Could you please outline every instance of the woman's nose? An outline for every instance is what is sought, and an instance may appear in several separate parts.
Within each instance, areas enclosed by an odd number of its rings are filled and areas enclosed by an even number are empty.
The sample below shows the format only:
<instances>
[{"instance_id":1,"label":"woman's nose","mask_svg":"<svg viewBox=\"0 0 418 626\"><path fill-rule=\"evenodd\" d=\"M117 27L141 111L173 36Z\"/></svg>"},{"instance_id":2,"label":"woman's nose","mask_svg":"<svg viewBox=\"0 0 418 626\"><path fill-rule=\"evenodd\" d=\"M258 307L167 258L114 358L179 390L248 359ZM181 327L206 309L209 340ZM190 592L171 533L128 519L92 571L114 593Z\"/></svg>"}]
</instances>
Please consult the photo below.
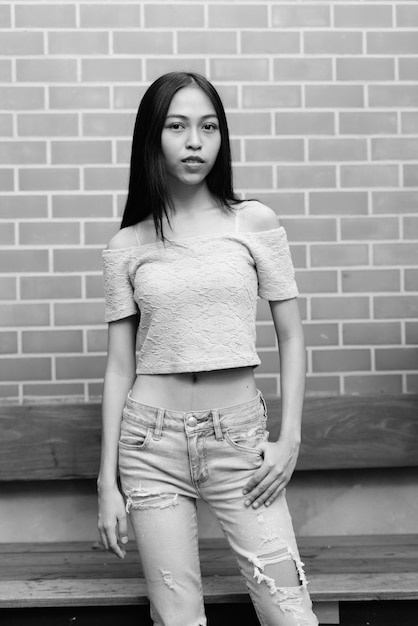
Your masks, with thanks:
<instances>
[{"instance_id":1,"label":"woman's nose","mask_svg":"<svg viewBox=\"0 0 418 626\"><path fill-rule=\"evenodd\" d=\"M201 141L200 134L197 129L191 128L189 131L187 138L187 147L189 147L195 149L199 149L201 146Z\"/></svg>"}]
</instances>

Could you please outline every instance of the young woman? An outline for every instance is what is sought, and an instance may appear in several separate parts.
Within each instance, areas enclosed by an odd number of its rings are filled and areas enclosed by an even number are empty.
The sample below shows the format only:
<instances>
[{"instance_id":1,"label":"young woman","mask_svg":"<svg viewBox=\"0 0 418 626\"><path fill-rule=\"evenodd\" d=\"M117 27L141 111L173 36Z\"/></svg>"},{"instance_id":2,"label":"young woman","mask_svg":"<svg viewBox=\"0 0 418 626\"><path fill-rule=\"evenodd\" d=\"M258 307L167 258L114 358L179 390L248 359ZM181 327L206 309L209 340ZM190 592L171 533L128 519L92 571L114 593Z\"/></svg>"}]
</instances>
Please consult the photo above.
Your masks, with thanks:
<instances>
[{"instance_id":1,"label":"young woman","mask_svg":"<svg viewBox=\"0 0 418 626\"><path fill-rule=\"evenodd\" d=\"M103 253L107 321L109 325L108 356L104 384L102 454L98 481L99 501L99 530L104 546L123 559L128 538L126 513L130 514L148 588L152 618L157 626L205 626L205 620L197 546L196 501L204 498L216 515L235 554L262 626L316 626L283 489L293 473L298 453L305 373L305 350L296 300L297 290L286 236L274 212L257 201L239 201L232 189L230 145L224 109L215 88L199 74L176 72L159 77L146 91L138 111L133 138L129 191L121 228ZM260 362L255 349L256 295L269 300L280 349L282 421L279 441L268 442L266 405L255 384L254 369ZM116 484L119 470L123 496Z\"/></svg>"}]
</instances>

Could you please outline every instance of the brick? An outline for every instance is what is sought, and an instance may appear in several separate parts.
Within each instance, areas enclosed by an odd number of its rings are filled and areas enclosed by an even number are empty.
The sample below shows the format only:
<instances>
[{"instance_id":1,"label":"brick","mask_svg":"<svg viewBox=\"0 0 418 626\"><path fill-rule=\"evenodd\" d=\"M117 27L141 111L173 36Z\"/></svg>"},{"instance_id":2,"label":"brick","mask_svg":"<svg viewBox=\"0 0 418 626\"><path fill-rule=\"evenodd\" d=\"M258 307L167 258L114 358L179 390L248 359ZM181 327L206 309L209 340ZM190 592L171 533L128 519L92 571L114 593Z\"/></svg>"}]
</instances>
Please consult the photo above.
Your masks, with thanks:
<instances>
[{"instance_id":1,"label":"brick","mask_svg":"<svg viewBox=\"0 0 418 626\"><path fill-rule=\"evenodd\" d=\"M13 86L0 87L0 99L2 110L24 110L43 109L45 105L44 89L41 87L17 86L13 85Z\"/></svg>"},{"instance_id":2,"label":"brick","mask_svg":"<svg viewBox=\"0 0 418 626\"><path fill-rule=\"evenodd\" d=\"M377 112L339 112L339 128L341 134L367 135L386 134L395 134L397 131L397 116L395 112Z\"/></svg>"},{"instance_id":3,"label":"brick","mask_svg":"<svg viewBox=\"0 0 418 626\"><path fill-rule=\"evenodd\" d=\"M418 85L389 84L391 85L369 85L369 107L416 107L416 103L418 98Z\"/></svg>"},{"instance_id":4,"label":"brick","mask_svg":"<svg viewBox=\"0 0 418 626\"><path fill-rule=\"evenodd\" d=\"M338 345L339 342L338 337L338 324L333 324L304 323L303 326L305 342L308 347L315 346L321 346Z\"/></svg>"},{"instance_id":5,"label":"brick","mask_svg":"<svg viewBox=\"0 0 418 626\"><path fill-rule=\"evenodd\" d=\"M305 89L306 93L306 107L334 108L343 107L345 108L352 107L360 108L364 106L364 91L362 85L307 85Z\"/></svg>"},{"instance_id":6,"label":"brick","mask_svg":"<svg viewBox=\"0 0 418 626\"><path fill-rule=\"evenodd\" d=\"M259 365L257 369L257 373L262 374L276 374L280 369L278 351L276 350L266 351L268 350L258 350L258 353L261 360L261 365Z\"/></svg>"},{"instance_id":7,"label":"brick","mask_svg":"<svg viewBox=\"0 0 418 626\"><path fill-rule=\"evenodd\" d=\"M418 202L418 191L405 191L400 191L372 192L372 199L373 213L377 214L394 213L392 214L409 213L415 213Z\"/></svg>"},{"instance_id":8,"label":"brick","mask_svg":"<svg viewBox=\"0 0 418 626\"><path fill-rule=\"evenodd\" d=\"M248 161L281 161L288 162L304 160L304 147L302 139L262 138L264 139L249 139L245 141L245 153Z\"/></svg>"},{"instance_id":9,"label":"brick","mask_svg":"<svg viewBox=\"0 0 418 626\"><path fill-rule=\"evenodd\" d=\"M303 268L307 268L307 249L306 245L296 245L292 244L290 245L292 260L293 260L293 264L296 269ZM299 303L301 302L299 299Z\"/></svg>"},{"instance_id":10,"label":"brick","mask_svg":"<svg viewBox=\"0 0 418 626\"><path fill-rule=\"evenodd\" d=\"M335 134L335 126L333 113L327 112L310 112L305 111L301 112L280 112L275 114L275 131L277 135L300 135L304 136L309 135L331 135Z\"/></svg>"},{"instance_id":11,"label":"brick","mask_svg":"<svg viewBox=\"0 0 418 626\"><path fill-rule=\"evenodd\" d=\"M340 378L337 376L312 376L308 375L306 379L306 392L307 396L334 395L338 395L340 392Z\"/></svg>"},{"instance_id":12,"label":"brick","mask_svg":"<svg viewBox=\"0 0 418 626\"><path fill-rule=\"evenodd\" d=\"M416 164L412 165L403 165L404 185L407 187L418 187L418 169Z\"/></svg>"},{"instance_id":13,"label":"brick","mask_svg":"<svg viewBox=\"0 0 418 626\"><path fill-rule=\"evenodd\" d=\"M292 216L305 213L304 200L304 194L299 192L292 192L266 193L262 192L257 194L259 201L273 208L280 216L288 215Z\"/></svg>"},{"instance_id":14,"label":"brick","mask_svg":"<svg viewBox=\"0 0 418 626\"><path fill-rule=\"evenodd\" d=\"M366 33L367 41L367 52L370 54L394 55L403 54L414 54L418 53L418 40L416 31L407 31L403 30L401 31L371 32Z\"/></svg>"},{"instance_id":15,"label":"brick","mask_svg":"<svg viewBox=\"0 0 418 626\"><path fill-rule=\"evenodd\" d=\"M357 3L351 5L349 4L335 5L334 12L335 26L345 28L355 27L356 28L365 28L369 27L373 28L384 27L392 27L392 7L384 4L365 4L361 5Z\"/></svg>"},{"instance_id":16,"label":"brick","mask_svg":"<svg viewBox=\"0 0 418 626\"><path fill-rule=\"evenodd\" d=\"M84 224L85 243L88 245L93 244L99 244L104 246L116 233L120 227L120 220L115 221L96 222L88 222Z\"/></svg>"},{"instance_id":17,"label":"brick","mask_svg":"<svg viewBox=\"0 0 418 626\"><path fill-rule=\"evenodd\" d=\"M257 315L256 317L257 321L267 321L271 322L272 318L270 307L268 301L259 298L257 301Z\"/></svg>"},{"instance_id":18,"label":"brick","mask_svg":"<svg viewBox=\"0 0 418 626\"><path fill-rule=\"evenodd\" d=\"M42 222L38 223L34 222L24 222L19 225L19 242L24 245L39 245L46 246L80 244L80 227L78 223L74 222Z\"/></svg>"},{"instance_id":19,"label":"brick","mask_svg":"<svg viewBox=\"0 0 418 626\"><path fill-rule=\"evenodd\" d=\"M277 348L277 342L276 335L273 324L267 325L257 325L256 332L256 342L257 348L263 348L268 347L273 348Z\"/></svg>"},{"instance_id":20,"label":"brick","mask_svg":"<svg viewBox=\"0 0 418 626\"><path fill-rule=\"evenodd\" d=\"M73 82L77 82L77 64L75 59L17 59L16 64L16 68L17 80L21 82L43 82L41 83Z\"/></svg>"},{"instance_id":21,"label":"brick","mask_svg":"<svg viewBox=\"0 0 418 626\"><path fill-rule=\"evenodd\" d=\"M405 289L408 291L418 291L418 269L405 269Z\"/></svg>"},{"instance_id":22,"label":"brick","mask_svg":"<svg viewBox=\"0 0 418 626\"><path fill-rule=\"evenodd\" d=\"M87 352L107 352L107 342L108 334L107 329L92 329L87 331Z\"/></svg>"},{"instance_id":23,"label":"brick","mask_svg":"<svg viewBox=\"0 0 418 626\"><path fill-rule=\"evenodd\" d=\"M412 57L410 58L399 58L399 79L408 81L417 80L418 78L418 71L417 66L416 57Z\"/></svg>"},{"instance_id":24,"label":"brick","mask_svg":"<svg viewBox=\"0 0 418 626\"><path fill-rule=\"evenodd\" d=\"M83 379L81 380L96 378L103 379L105 368L106 356L87 356L77 357L73 357L57 357L56 362L56 376L58 380L69 379Z\"/></svg>"},{"instance_id":25,"label":"brick","mask_svg":"<svg viewBox=\"0 0 418 626\"><path fill-rule=\"evenodd\" d=\"M398 219L394 218L370 217L364 217L348 218L341 219L341 236L342 240L362 240L395 239L399 239L399 224Z\"/></svg>"},{"instance_id":26,"label":"brick","mask_svg":"<svg viewBox=\"0 0 418 626\"><path fill-rule=\"evenodd\" d=\"M5 219L34 218L36 217L43 218L48 216L47 197L39 195L33 196L20 194L19 196L15 195L11 196L3 195L1 197L1 217Z\"/></svg>"},{"instance_id":27,"label":"brick","mask_svg":"<svg viewBox=\"0 0 418 626\"><path fill-rule=\"evenodd\" d=\"M33 272L48 271L48 252L45 250L31 250L0 250L0 265L2 273L9 272Z\"/></svg>"},{"instance_id":28,"label":"brick","mask_svg":"<svg viewBox=\"0 0 418 626\"><path fill-rule=\"evenodd\" d=\"M107 109L110 105L110 96L109 88L105 86L57 86L59 87L51 86L49 89L49 96L50 108L55 109L73 109L78 111L80 109Z\"/></svg>"},{"instance_id":29,"label":"brick","mask_svg":"<svg viewBox=\"0 0 418 626\"><path fill-rule=\"evenodd\" d=\"M396 292L400 291L400 271L395 269L379 270L375 269L371 270L362 269L364 270L343 270L342 275L342 292L362 292L366 293L379 292Z\"/></svg>"},{"instance_id":30,"label":"brick","mask_svg":"<svg viewBox=\"0 0 418 626\"><path fill-rule=\"evenodd\" d=\"M372 159L377 160L418 160L418 138L372 138Z\"/></svg>"},{"instance_id":31,"label":"brick","mask_svg":"<svg viewBox=\"0 0 418 626\"><path fill-rule=\"evenodd\" d=\"M15 227L13 223L1 223L0 234L0 245L15 245L16 241L15 234Z\"/></svg>"},{"instance_id":32,"label":"brick","mask_svg":"<svg viewBox=\"0 0 418 626\"><path fill-rule=\"evenodd\" d=\"M406 343L409 344L418 345L418 322L406 322L405 327Z\"/></svg>"},{"instance_id":33,"label":"brick","mask_svg":"<svg viewBox=\"0 0 418 626\"><path fill-rule=\"evenodd\" d=\"M173 32L157 31L113 31L113 50L115 54L174 54ZM203 35L199 33L199 39ZM201 53L199 50L195 52Z\"/></svg>"},{"instance_id":34,"label":"brick","mask_svg":"<svg viewBox=\"0 0 418 626\"><path fill-rule=\"evenodd\" d=\"M0 332L0 354L12 354L17 353L17 332Z\"/></svg>"},{"instance_id":35,"label":"brick","mask_svg":"<svg viewBox=\"0 0 418 626\"><path fill-rule=\"evenodd\" d=\"M190 4L186 5L178 4L161 4L144 4L144 25L148 28L186 28L201 27L205 26L204 9L203 5Z\"/></svg>"},{"instance_id":36,"label":"brick","mask_svg":"<svg viewBox=\"0 0 418 626\"><path fill-rule=\"evenodd\" d=\"M341 187L395 187L399 185L399 177L397 165L385 165L364 164L360 165L341 165Z\"/></svg>"},{"instance_id":37,"label":"brick","mask_svg":"<svg viewBox=\"0 0 418 626\"><path fill-rule=\"evenodd\" d=\"M83 352L83 342L82 331L76 330L54 330L38 331L22 331L22 349L23 353L56 353L71 352Z\"/></svg>"},{"instance_id":38,"label":"brick","mask_svg":"<svg viewBox=\"0 0 418 626\"><path fill-rule=\"evenodd\" d=\"M101 113L93 114L87 113L83 115L83 136L93 136L97 137L104 136L115 136L132 138L133 131L136 114L130 113Z\"/></svg>"},{"instance_id":39,"label":"brick","mask_svg":"<svg viewBox=\"0 0 418 626\"><path fill-rule=\"evenodd\" d=\"M282 224L286 229L290 242L296 242L323 241L336 241L336 219L305 218L296 218L295 219L287 218L282 220Z\"/></svg>"},{"instance_id":40,"label":"brick","mask_svg":"<svg viewBox=\"0 0 418 626\"><path fill-rule=\"evenodd\" d=\"M312 293L335 293L338 289L338 278L337 271L331 270L314 270L310 269L308 270L298 270L296 273L296 281L300 292L305 294Z\"/></svg>"},{"instance_id":41,"label":"brick","mask_svg":"<svg viewBox=\"0 0 418 626\"><path fill-rule=\"evenodd\" d=\"M0 397L4 398L7 400L15 400L19 395L19 385L0 384Z\"/></svg>"},{"instance_id":42,"label":"brick","mask_svg":"<svg viewBox=\"0 0 418 626\"><path fill-rule=\"evenodd\" d=\"M367 265L369 260L368 257L368 244L327 244L318 245L314 243L311 247L311 262L313 267L323 267Z\"/></svg>"},{"instance_id":43,"label":"brick","mask_svg":"<svg viewBox=\"0 0 418 626\"><path fill-rule=\"evenodd\" d=\"M129 140L116 141L116 163L121 164L128 164L129 166L132 146L132 142L133 141Z\"/></svg>"},{"instance_id":44,"label":"brick","mask_svg":"<svg viewBox=\"0 0 418 626\"><path fill-rule=\"evenodd\" d=\"M334 166L320 165L280 165L277 169L277 188L309 188L336 187L336 170Z\"/></svg>"},{"instance_id":45,"label":"brick","mask_svg":"<svg viewBox=\"0 0 418 626\"><path fill-rule=\"evenodd\" d=\"M33 114L29 113L27 114L18 114L17 121L18 135L23 136L49 137L54 136L78 136L78 116L75 114L69 114L39 113Z\"/></svg>"},{"instance_id":46,"label":"brick","mask_svg":"<svg viewBox=\"0 0 418 626\"><path fill-rule=\"evenodd\" d=\"M110 141L83 141L79 139L76 141L55 141L51 142L51 160L52 164L78 164L82 165L87 164L106 163L108 164L112 162L112 146Z\"/></svg>"},{"instance_id":47,"label":"brick","mask_svg":"<svg viewBox=\"0 0 418 626\"><path fill-rule=\"evenodd\" d=\"M407 216L403 218L403 230L405 239L418 239L418 217L414 216Z\"/></svg>"},{"instance_id":48,"label":"brick","mask_svg":"<svg viewBox=\"0 0 418 626\"><path fill-rule=\"evenodd\" d=\"M375 356L376 364L376 370L414 370L418 369L418 348L400 347L402 348L377 348Z\"/></svg>"},{"instance_id":49,"label":"brick","mask_svg":"<svg viewBox=\"0 0 418 626\"><path fill-rule=\"evenodd\" d=\"M310 5L292 4L288 4L278 5L272 5L272 23L273 27L284 28L290 28L307 27L314 28L331 26L330 8L322 4Z\"/></svg>"},{"instance_id":50,"label":"brick","mask_svg":"<svg viewBox=\"0 0 418 626\"><path fill-rule=\"evenodd\" d=\"M333 55L358 54L362 54L362 33L353 31L334 31L306 31L304 34L304 50L306 54L326 54Z\"/></svg>"},{"instance_id":51,"label":"brick","mask_svg":"<svg viewBox=\"0 0 418 626\"><path fill-rule=\"evenodd\" d=\"M257 383L257 389L259 389L264 396L273 395L277 395L278 391L278 387L277 376L265 377L261 377L256 374L255 375Z\"/></svg>"},{"instance_id":52,"label":"brick","mask_svg":"<svg viewBox=\"0 0 418 626\"><path fill-rule=\"evenodd\" d=\"M51 358L30 358L26 357L22 358L15 357L13 358L6 358L0 359L0 379L4 381L17 381L19 382L29 380L48 380L51 376Z\"/></svg>"},{"instance_id":53,"label":"brick","mask_svg":"<svg viewBox=\"0 0 418 626\"><path fill-rule=\"evenodd\" d=\"M268 10L266 5L246 4L230 4L208 5L209 15L209 28L262 28L268 26Z\"/></svg>"},{"instance_id":54,"label":"brick","mask_svg":"<svg viewBox=\"0 0 418 626\"><path fill-rule=\"evenodd\" d=\"M190 71L205 74L206 63L204 58L198 58L188 57L182 58L175 56L177 57L161 57L152 59L148 59L145 61L146 69L146 80L151 81L165 73L173 71Z\"/></svg>"},{"instance_id":55,"label":"brick","mask_svg":"<svg viewBox=\"0 0 418 626\"><path fill-rule=\"evenodd\" d=\"M113 212L112 207L112 199L111 195L93 195L76 194L72 195L58 195L52 197L52 216L55 218L92 218L111 217Z\"/></svg>"},{"instance_id":56,"label":"brick","mask_svg":"<svg viewBox=\"0 0 418 626\"><path fill-rule=\"evenodd\" d=\"M406 376L406 384L407 392L410 393L418 393L418 374L416 375L411 374Z\"/></svg>"},{"instance_id":57,"label":"brick","mask_svg":"<svg viewBox=\"0 0 418 626\"><path fill-rule=\"evenodd\" d=\"M105 32L95 31L83 32L79 31L59 32L48 32L48 53L52 55L104 55L109 54L109 35Z\"/></svg>"},{"instance_id":58,"label":"brick","mask_svg":"<svg viewBox=\"0 0 418 626\"><path fill-rule=\"evenodd\" d=\"M282 31L279 36L276 31L269 30L261 31L246 31L244 30L240 32L241 42L241 50L243 54L291 54L301 52L300 35L298 32L290 32Z\"/></svg>"},{"instance_id":59,"label":"brick","mask_svg":"<svg viewBox=\"0 0 418 626\"><path fill-rule=\"evenodd\" d=\"M257 113L241 111L237 111L228 113L228 123L229 131L231 136L261 135L269 135L271 131L271 121L270 114L266 112Z\"/></svg>"},{"instance_id":60,"label":"brick","mask_svg":"<svg viewBox=\"0 0 418 626\"><path fill-rule=\"evenodd\" d=\"M79 170L74 168L52 168L47 167L43 168L31 168L20 170L18 178L19 182L19 190L24 191L29 191L76 190L80 188L79 174Z\"/></svg>"},{"instance_id":61,"label":"brick","mask_svg":"<svg viewBox=\"0 0 418 626\"><path fill-rule=\"evenodd\" d=\"M14 187L14 181L13 170L11 169L0 169L0 189L3 191L13 191Z\"/></svg>"},{"instance_id":62,"label":"brick","mask_svg":"<svg viewBox=\"0 0 418 626\"><path fill-rule=\"evenodd\" d=\"M145 86L137 86L113 85L113 104L115 109L130 109L137 110L141 99L145 91Z\"/></svg>"},{"instance_id":63,"label":"brick","mask_svg":"<svg viewBox=\"0 0 418 626\"><path fill-rule=\"evenodd\" d=\"M0 143L0 164L16 164L20 165L46 163L46 141L32 141L28 142L20 141L4 141Z\"/></svg>"},{"instance_id":64,"label":"brick","mask_svg":"<svg viewBox=\"0 0 418 626\"><path fill-rule=\"evenodd\" d=\"M227 85L223 82L218 83L214 80L214 84L220 96L226 110L233 108L238 108L238 86L234 85Z\"/></svg>"},{"instance_id":65,"label":"brick","mask_svg":"<svg viewBox=\"0 0 418 626\"><path fill-rule=\"evenodd\" d=\"M401 132L404 134L418 134L418 112L401 112Z\"/></svg>"},{"instance_id":66,"label":"brick","mask_svg":"<svg viewBox=\"0 0 418 626\"><path fill-rule=\"evenodd\" d=\"M113 5L99 4L81 4L80 9L80 24L82 28L109 28L113 29L138 27L141 25L140 14L140 7L139 3L131 4L124 4L119 2Z\"/></svg>"},{"instance_id":67,"label":"brick","mask_svg":"<svg viewBox=\"0 0 418 626\"><path fill-rule=\"evenodd\" d=\"M16 285L16 278L12 277L0 277L0 300L12 300L16 299L16 292L17 294Z\"/></svg>"},{"instance_id":68,"label":"brick","mask_svg":"<svg viewBox=\"0 0 418 626\"><path fill-rule=\"evenodd\" d=\"M402 393L402 375L387 375L363 374L360 376L344 376L344 384L345 392L349 394L398 394Z\"/></svg>"},{"instance_id":69,"label":"brick","mask_svg":"<svg viewBox=\"0 0 418 626\"><path fill-rule=\"evenodd\" d=\"M311 298L311 316L313 320L328 319L336 320L337 319L356 319L369 317L369 298L361 296L348 298L344 296L318 297Z\"/></svg>"},{"instance_id":70,"label":"brick","mask_svg":"<svg viewBox=\"0 0 418 626\"><path fill-rule=\"evenodd\" d=\"M96 324L104 324L104 306L102 302L72 302L70 307L67 303L54 303L54 316L56 326L64 326L68 325L72 326Z\"/></svg>"},{"instance_id":71,"label":"brick","mask_svg":"<svg viewBox=\"0 0 418 626\"><path fill-rule=\"evenodd\" d=\"M334 372L365 371L369 371L371 367L371 355L370 350L364 349L348 349L346 348L342 350L338 349L323 349L313 350L312 355L312 360L313 372Z\"/></svg>"},{"instance_id":72,"label":"brick","mask_svg":"<svg viewBox=\"0 0 418 626\"><path fill-rule=\"evenodd\" d=\"M104 298L103 283L103 278L102 274L95 276L91 275L86 277L86 298Z\"/></svg>"},{"instance_id":73,"label":"brick","mask_svg":"<svg viewBox=\"0 0 418 626\"><path fill-rule=\"evenodd\" d=\"M21 277L20 288L21 299L26 300L37 299L35 300L44 299L49 300L82 298L81 281L81 277L77 276L32 276L30 277Z\"/></svg>"},{"instance_id":74,"label":"brick","mask_svg":"<svg viewBox=\"0 0 418 626\"><path fill-rule=\"evenodd\" d=\"M0 81L3 82L11 82L12 80L12 60L6 59L2 60L0 60Z\"/></svg>"},{"instance_id":75,"label":"brick","mask_svg":"<svg viewBox=\"0 0 418 626\"><path fill-rule=\"evenodd\" d=\"M29 400L33 397L61 397L65 398L73 396L76 396L84 399L84 387L83 383L61 383L51 382L53 383L27 384L23 384L23 397Z\"/></svg>"},{"instance_id":76,"label":"brick","mask_svg":"<svg viewBox=\"0 0 418 626\"><path fill-rule=\"evenodd\" d=\"M408 295L409 296L397 295L396 299L391 296L374 296L374 310L376 319L391 318L401 319L404 318L418 318L418 296Z\"/></svg>"},{"instance_id":77,"label":"brick","mask_svg":"<svg viewBox=\"0 0 418 626\"><path fill-rule=\"evenodd\" d=\"M249 82L254 81L258 82L268 80L269 76L269 62L267 58L242 58L236 59L220 58L210 59L210 74L213 80L220 81L244 81Z\"/></svg>"},{"instance_id":78,"label":"brick","mask_svg":"<svg viewBox=\"0 0 418 626\"><path fill-rule=\"evenodd\" d=\"M418 246L414 243L380 243L378 244L374 244L374 250L373 252L375 265L416 265L418 262Z\"/></svg>"},{"instance_id":79,"label":"brick","mask_svg":"<svg viewBox=\"0 0 418 626\"><path fill-rule=\"evenodd\" d=\"M253 86L249 86L243 85L243 104L244 108L272 108L301 107L301 87L297 85L275 85Z\"/></svg>"},{"instance_id":80,"label":"brick","mask_svg":"<svg viewBox=\"0 0 418 626\"><path fill-rule=\"evenodd\" d=\"M15 6L15 13L16 27L21 28L63 28L63 29L76 27L76 8L74 4L64 4L60 3L54 4L49 3L45 5L30 3L32 4L18 5Z\"/></svg>"},{"instance_id":81,"label":"brick","mask_svg":"<svg viewBox=\"0 0 418 626\"><path fill-rule=\"evenodd\" d=\"M344 323L342 328L344 345L368 345L393 344L397 345L401 343L401 327L400 323L387 323L363 322L361 323Z\"/></svg>"},{"instance_id":82,"label":"brick","mask_svg":"<svg viewBox=\"0 0 418 626\"><path fill-rule=\"evenodd\" d=\"M0 114L0 136L5 137L9 137L13 135L13 119L12 115L6 114Z\"/></svg>"},{"instance_id":83,"label":"brick","mask_svg":"<svg viewBox=\"0 0 418 626\"><path fill-rule=\"evenodd\" d=\"M265 165L236 165L233 170L235 187L238 189L254 189L271 188L273 183L272 172L272 167Z\"/></svg>"},{"instance_id":84,"label":"brick","mask_svg":"<svg viewBox=\"0 0 418 626\"><path fill-rule=\"evenodd\" d=\"M359 58L344 58L336 59L336 77L338 81L365 81L369 82L376 81L395 80L395 63L394 59L380 58L367 58L361 57Z\"/></svg>"},{"instance_id":85,"label":"brick","mask_svg":"<svg viewBox=\"0 0 418 626\"><path fill-rule=\"evenodd\" d=\"M72 272L95 271L102 271L101 250L97 249L83 248L75 248L73 249L57 249L53 251L53 270L56 272Z\"/></svg>"},{"instance_id":86,"label":"brick","mask_svg":"<svg viewBox=\"0 0 418 626\"><path fill-rule=\"evenodd\" d=\"M96 168L92 167L90 168L86 168L84 173L86 190L108 190L112 191L117 190L123 190L127 189L129 177L128 167L108 167Z\"/></svg>"},{"instance_id":87,"label":"brick","mask_svg":"<svg viewBox=\"0 0 418 626\"><path fill-rule=\"evenodd\" d=\"M21 55L44 55L43 36L41 32L16 32L2 32L0 43L0 55L10 55L14 56Z\"/></svg>"},{"instance_id":88,"label":"brick","mask_svg":"<svg viewBox=\"0 0 418 626\"><path fill-rule=\"evenodd\" d=\"M418 6L405 4L401 4L398 6L395 5L396 15L396 26L401 27L409 27L418 26Z\"/></svg>"},{"instance_id":89,"label":"brick","mask_svg":"<svg viewBox=\"0 0 418 626\"><path fill-rule=\"evenodd\" d=\"M9 28L11 25L11 6L7 6L3 5L4 6L0 6L0 28Z\"/></svg>"},{"instance_id":90,"label":"brick","mask_svg":"<svg viewBox=\"0 0 418 626\"><path fill-rule=\"evenodd\" d=\"M127 59L117 58L109 59L83 59L81 67L82 81L106 83L134 81L138 82L143 79L142 68L142 60L134 58Z\"/></svg>"},{"instance_id":91,"label":"brick","mask_svg":"<svg viewBox=\"0 0 418 626\"><path fill-rule=\"evenodd\" d=\"M332 81L332 63L331 59L326 59L320 58L316 59L310 58L287 58L285 59L274 59L273 65L274 77L274 81Z\"/></svg>"},{"instance_id":92,"label":"brick","mask_svg":"<svg viewBox=\"0 0 418 626\"><path fill-rule=\"evenodd\" d=\"M365 139L330 138L328 139L310 139L308 143L308 157L310 161L350 161L367 160L367 143Z\"/></svg>"},{"instance_id":93,"label":"brick","mask_svg":"<svg viewBox=\"0 0 418 626\"><path fill-rule=\"evenodd\" d=\"M40 304L17 303L13 304L0 304L0 326L11 327L44 326L48 326L50 321L49 314L49 305L45 303Z\"/></svg>"}]
</instances>

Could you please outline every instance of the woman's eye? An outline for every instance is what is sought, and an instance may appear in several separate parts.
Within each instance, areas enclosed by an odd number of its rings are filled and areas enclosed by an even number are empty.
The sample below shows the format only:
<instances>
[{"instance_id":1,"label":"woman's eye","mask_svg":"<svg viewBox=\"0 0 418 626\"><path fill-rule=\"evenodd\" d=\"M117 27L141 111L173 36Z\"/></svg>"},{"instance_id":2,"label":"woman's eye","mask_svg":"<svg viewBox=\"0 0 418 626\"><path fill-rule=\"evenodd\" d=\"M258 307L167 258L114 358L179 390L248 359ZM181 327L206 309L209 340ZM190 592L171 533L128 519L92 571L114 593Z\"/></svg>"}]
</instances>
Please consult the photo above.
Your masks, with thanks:
<instances>
[{"instance_id":1,"label":"woman's eye","mask_svg":"<svg viewBox=\"0 0 418 626\"><path fill-rule=\"evenodd\" d=\"M216 125L213 123L208 123L204 125L203 128L206 131L212 132L215 131L217 129Z\"/></svg>"},{"instance_id":2,"label":"woman's eye","mask_svg":"<svg viewBox=\"0 0 418 626\"><path fill-rule=\"evenodd\" d=\"M182 125L179 123L174 123L170 124L169 128L173 130L180 130L182 129Z\"/></svg>"}]
</instances>

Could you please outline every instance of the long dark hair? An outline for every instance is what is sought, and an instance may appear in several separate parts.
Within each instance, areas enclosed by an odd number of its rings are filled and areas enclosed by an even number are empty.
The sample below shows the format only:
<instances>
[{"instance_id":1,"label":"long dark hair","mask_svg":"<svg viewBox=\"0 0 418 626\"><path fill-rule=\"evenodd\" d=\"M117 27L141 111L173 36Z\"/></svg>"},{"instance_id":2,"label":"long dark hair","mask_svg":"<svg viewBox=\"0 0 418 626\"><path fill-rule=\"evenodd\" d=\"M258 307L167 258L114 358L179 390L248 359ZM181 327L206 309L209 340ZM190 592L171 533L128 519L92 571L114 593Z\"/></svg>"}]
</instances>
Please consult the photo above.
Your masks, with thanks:
<instances>
[{"instance_id":1,"label":"long dark hair","mask_svg":"<svg viewBox=\"0 0 418 626\"><path fill-rule=\"evenodd\" d=\"M171 72L161 76L150 85L141 100L136 118L133 135L128 193L121 224L121 228L138 224L152 214L157 235L164 241L163 225L163 215L168 219L167 207L174 209L166 181L165 170L161 148L161 136L167 113L173 96L182 88L192 85L199 87L211 101L219 121L221 144L214 166L206 178L208 189L226 210L231 210L231 205L239 201L233 190L230 142L227 121L223 105L218 93L212 84L202 75L190 72Z\"/></svg>"}]
</instances>

